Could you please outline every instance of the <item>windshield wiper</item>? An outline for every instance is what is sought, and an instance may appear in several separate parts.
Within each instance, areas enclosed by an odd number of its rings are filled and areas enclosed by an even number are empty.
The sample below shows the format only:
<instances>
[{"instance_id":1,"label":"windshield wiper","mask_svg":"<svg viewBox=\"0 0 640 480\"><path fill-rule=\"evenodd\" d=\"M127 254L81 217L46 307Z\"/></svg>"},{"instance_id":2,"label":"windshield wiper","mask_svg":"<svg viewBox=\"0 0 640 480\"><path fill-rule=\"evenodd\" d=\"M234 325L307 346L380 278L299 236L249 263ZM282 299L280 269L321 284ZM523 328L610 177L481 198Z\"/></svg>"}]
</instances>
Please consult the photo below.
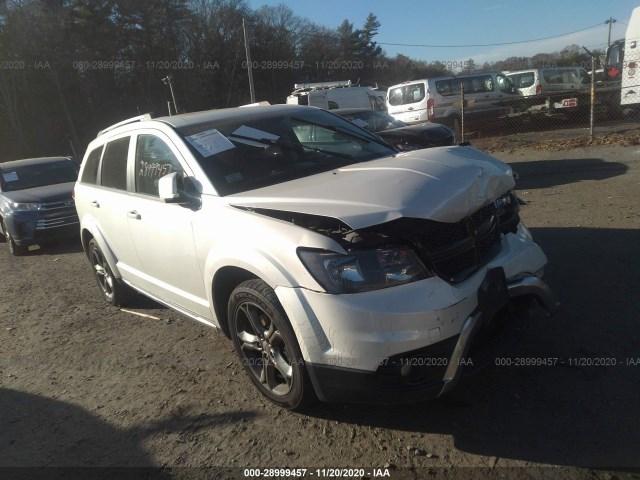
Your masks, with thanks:
<instances>
[{"instance_id":1,"label":"windshield wiper","mask_svg":"<svg viewBox=\"0 0 640 480\"><path fill-rule=\"evenodd\" d=\"M316 152L339 157L345 159L352 160L353 156L344 153L336 152L306 145L302 143L296 144L283 140L279 139L261 138L257 138L234 134L228 136L229 139L233 141L234 139L250 141L262 144L266 146L274 145L296 150L300 147Z\"/></svg>"}]
</instances>

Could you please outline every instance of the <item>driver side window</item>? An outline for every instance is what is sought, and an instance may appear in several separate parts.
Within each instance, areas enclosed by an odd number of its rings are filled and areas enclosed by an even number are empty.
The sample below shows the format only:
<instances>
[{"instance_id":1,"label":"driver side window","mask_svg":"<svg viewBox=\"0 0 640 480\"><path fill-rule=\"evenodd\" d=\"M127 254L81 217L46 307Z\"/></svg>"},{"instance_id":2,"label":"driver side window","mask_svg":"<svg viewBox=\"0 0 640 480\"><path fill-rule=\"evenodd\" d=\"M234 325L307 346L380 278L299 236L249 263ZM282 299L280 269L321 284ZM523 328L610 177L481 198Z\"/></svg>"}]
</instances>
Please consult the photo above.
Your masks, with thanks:
<instances>
[{"instance_id":1,"label":"driver side window","mask_svg":"<svg viewBox=\"0 0 640 480\"><path fill-rule=\"evenodd\" d=\"M135 166L135 189L137 193L158 197L159 196L158 187L159 178L173 172L183 172L183 169L175 155L165 141L155 135L147 134L142 134L138 136L136 149Z\"/></svg>"}]
</instances>

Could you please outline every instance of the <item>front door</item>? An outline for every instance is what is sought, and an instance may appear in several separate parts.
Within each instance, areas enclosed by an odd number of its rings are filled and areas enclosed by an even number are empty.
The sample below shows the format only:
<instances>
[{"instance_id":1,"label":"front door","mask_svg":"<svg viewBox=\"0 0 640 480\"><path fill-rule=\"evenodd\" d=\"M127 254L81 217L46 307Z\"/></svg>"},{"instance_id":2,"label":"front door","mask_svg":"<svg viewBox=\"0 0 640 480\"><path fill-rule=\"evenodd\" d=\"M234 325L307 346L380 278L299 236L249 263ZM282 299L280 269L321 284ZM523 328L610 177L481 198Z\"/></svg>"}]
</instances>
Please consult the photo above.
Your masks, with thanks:
<instances>
[{"instance_id":1,"label":"front door","mask_svg":"<svg viewBox=\"0 0 640 480\"><path fill-rule=\"evenodd\" d=\"M160 177L173 172L189 174L179 159L180 154L170 140L160 132L139 134L136 139L134 166L135 192L127 213L131 234L142 265L144 275L139 279L141 288L163 300L187 310L191 313L207 319L211 318L203 277L195 247L191 221L197 212L187 207L176 204L163 203L158 196L158 181Z\"/></svg>"}]
</instances>

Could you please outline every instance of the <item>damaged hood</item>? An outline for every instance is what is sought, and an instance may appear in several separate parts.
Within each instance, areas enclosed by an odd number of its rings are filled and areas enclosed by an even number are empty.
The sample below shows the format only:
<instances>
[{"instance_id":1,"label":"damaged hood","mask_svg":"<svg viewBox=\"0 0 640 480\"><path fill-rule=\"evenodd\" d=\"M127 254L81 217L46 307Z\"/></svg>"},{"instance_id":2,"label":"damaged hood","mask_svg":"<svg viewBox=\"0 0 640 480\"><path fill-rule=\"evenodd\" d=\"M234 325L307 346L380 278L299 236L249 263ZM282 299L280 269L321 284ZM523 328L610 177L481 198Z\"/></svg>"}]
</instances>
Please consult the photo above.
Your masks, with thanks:
<instances>
[{"instance_id":1,"label":"damaged hood","mask_svg":"<svg viewBox=\"0 0 640 480\"><path fill-rule=\"evenodd\" d=\"M457 222L515 186L511 168L498 160L472 147L453 146L418 150L353 165L295 180L233 195L227 197L231 205L243 207L284 211L337 218L355 230L405 217L420 218L443 222Z\"/></svg>"}]
</instances>

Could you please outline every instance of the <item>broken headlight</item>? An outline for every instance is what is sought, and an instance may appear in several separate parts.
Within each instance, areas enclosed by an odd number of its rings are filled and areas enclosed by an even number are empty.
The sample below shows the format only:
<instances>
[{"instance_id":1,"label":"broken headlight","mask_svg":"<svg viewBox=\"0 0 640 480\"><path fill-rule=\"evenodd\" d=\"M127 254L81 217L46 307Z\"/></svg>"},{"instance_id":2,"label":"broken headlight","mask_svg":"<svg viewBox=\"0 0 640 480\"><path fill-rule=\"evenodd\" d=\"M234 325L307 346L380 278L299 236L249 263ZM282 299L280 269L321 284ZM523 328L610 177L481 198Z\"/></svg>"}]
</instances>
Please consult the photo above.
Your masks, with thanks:
<instances>
[{"instance_id":1,"label":"broken headlight","mask_svg":"<svg viewBox=\"0 0 640 480\"><path fill-rule=\"evenodd\" d=\"M346 254L324 251L299 249L298 254L302 262L312 275L328 293L356 293L385 288L408 283L432 276L411 248L404 246L393 246L391 247L352 251Z\"/></svg>"}]
</instances>

